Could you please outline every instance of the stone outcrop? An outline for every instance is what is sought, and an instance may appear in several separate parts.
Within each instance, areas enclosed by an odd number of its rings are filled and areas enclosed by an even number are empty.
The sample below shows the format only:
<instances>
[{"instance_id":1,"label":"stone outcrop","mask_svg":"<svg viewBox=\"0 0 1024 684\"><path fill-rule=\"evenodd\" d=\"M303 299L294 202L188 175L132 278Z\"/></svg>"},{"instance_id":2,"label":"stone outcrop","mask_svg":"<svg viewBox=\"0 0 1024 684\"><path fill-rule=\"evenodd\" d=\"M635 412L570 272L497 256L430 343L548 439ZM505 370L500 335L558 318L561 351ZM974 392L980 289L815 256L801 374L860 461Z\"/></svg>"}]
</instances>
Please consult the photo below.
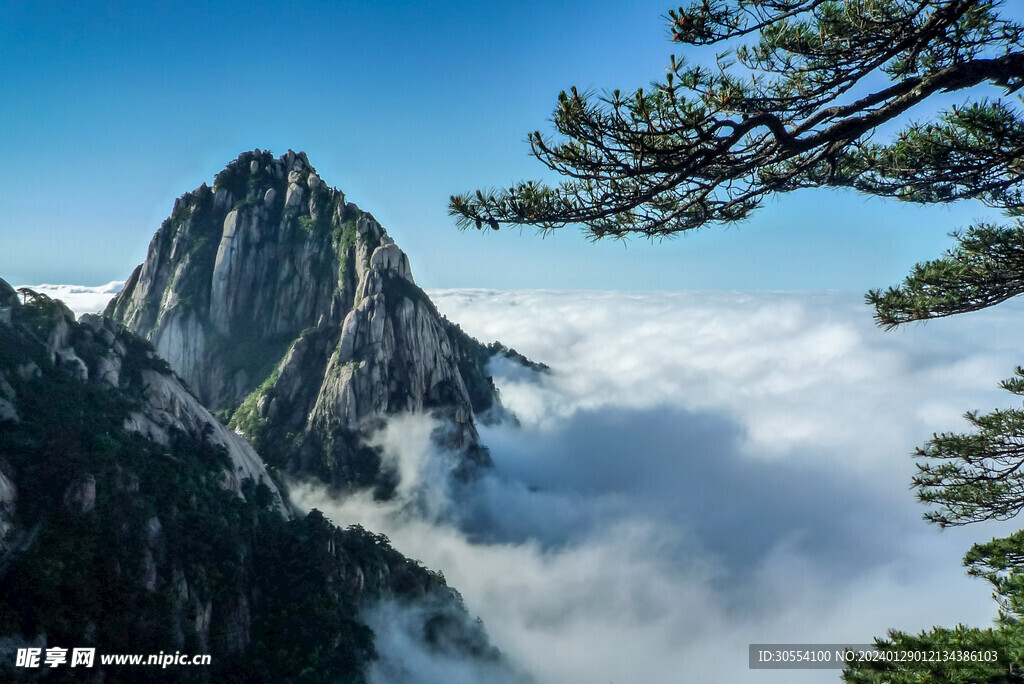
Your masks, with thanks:
<instances>
[{"instance_id":1,"label":"stone outcrop","mask_svg":"<svg viewBox=\"0 0 1024 684\"><path fill-rule=\"evenodd\" d=\"M8 283L0 278L0 306L14 306L18 304L18 297L14 288Z\"/></svg>"},{"instance_id":2,"label":"stone outcrop","mask_svg":"<svg viewBox=\"0 0 1024 684\"><path fill-rule=\"evenodd\" d=\"M382 472L379 455L366 446L366 438L390 414L408 411L433 413L447 426L437 439L463 454L461 470L467 473L490 462L474 426L474 406L495 405L497 394L484 369L488 349L463 334L453 341L452 328L414 281L408 258L377 221L322 181L303 153L290 152L279 158L259 151L243 154L218 175L212 188L204 185L176 200L172 213L151 241L146 261L136 269L105 312L150 342L205 405L231 420L230 425L250 439L268 462L290 471L315 475L338 486L390 488L395 474Z\"/></svg>"},{"instance_id":3,"label":"stone outcrop","mask_svg":"<svg viewBox=\"0 0 1024 684\"><path fill-rule=\"evenodd\" d=\"M72 312L61 302L36 293L34 304L45 312L49 329L39 350L42 355L40 361L47 362L57 371L77 381L129 392L138 399L125 421L123 427L161 445L168 445L176 432L200 439L224 449L230 458L230 466L223 470L224 487L243 497L243 484L246 480L265 485L272 494L279 510L285 512L285 503L262 460L243 437L225 427L185 388L163 360L131 333L108 318L90 314L83 315L80 322L76 322ZM0 420L18 420L15 392L10 383L15 377L24 382L42 376L43 372L34 359L15 367L12 379L4 371L0 376ZM77 502L88 508L90 486L95 497L95 480L91 485L79 483L75 492L69 491L64 503Z\"/></svg>"}]
</instances>

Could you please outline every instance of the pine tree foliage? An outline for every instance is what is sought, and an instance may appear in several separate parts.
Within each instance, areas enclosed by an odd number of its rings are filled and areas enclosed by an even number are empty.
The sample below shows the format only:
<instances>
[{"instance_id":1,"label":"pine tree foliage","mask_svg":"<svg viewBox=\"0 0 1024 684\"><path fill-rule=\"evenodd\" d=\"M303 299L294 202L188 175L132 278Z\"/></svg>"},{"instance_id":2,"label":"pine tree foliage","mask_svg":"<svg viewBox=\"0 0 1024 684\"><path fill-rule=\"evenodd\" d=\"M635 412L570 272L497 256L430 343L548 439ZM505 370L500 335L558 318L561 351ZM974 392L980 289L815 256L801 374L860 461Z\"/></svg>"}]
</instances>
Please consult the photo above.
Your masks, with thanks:
<instances>
[{"instance_id":1,"label":"pine tree foliage","mask_svg":"<svg viewBox=\"0 0 1024 684\"><path fill-rule=\"evenodd\" d=\"M883 654L876 660L863 660L843 671L841 679L849 684L1020 684L1024 679L1021 674L1024 663L1024 629L1015 625L983 629L959 625L952 629L936 628L914 635L892 630L886 638L875 639L875 647ZM917 660L907 654L920 654Z\"/></svg>"},{"instance_id":2,"label":"pine tree foliage","mask_svg":"<svg viewBox=\"0 0 1024 684\"><path fill-rule=\"evenodd\" d=\"M868 292L867 301L876 309L876 321L888 329L907 322L943 317L982 309L1024 293L1024 223L1018 220L1011 227L982 224L970 228L962 234L953 233L958 244L941 258L917 264L902 285L882 291L875 290Z\"/></svg>"},{"instance_id":3,"label":"pine tree foliage","mask_svg":"<svg viewBox=\"0 0 1024 684\"><path fill-rule=\"evenodd\" d=\"M1004 538L996 538L987 543L974 545L963 559L970 575L986 579L993 587L993 596L999 604L999 620L1001 624L1009 626L1021 626L1024 618L1024 529Z\"/></svg>"},{"instance_id":4,"label":"pine tree foliage","mask_svg":"<svg viewBox=\"0 0 1024 684\"><path fill-rule=\"evenodd\" d=\"M1024 85L1024 27L999 16L995 0L702 0L669 12L672 40L686 46L721 46L716 68L691 64L673 55L664 78L632 93L562 91L552 118L558 136L530 133L532 155L566 179L555 188L533 180L509 188L452 196L449 209L461 226L534 225L545 231L581 223L592 238L639 236L663 237L709 224L734 222L747 217L769 195L811 187L846 187L915 202L947 202L970 197L1016 213L1021 201L1024 135L1018 109L1001 99ZM967 103L922 122L912 123L887 141L877 142L875 130L941 93L966 90Z\"/></svg>"},{"instance_id":5,"label":"pine tree foliage","mask_svg":"<svg viewBox=\"0 0 1024 684\"><path fill-rule=\"evenodd\" d=\"M1007 520L1017 515L1024 507L1024 411L1017 409L1004 409L981 415L970 411L964 416L976 431L965 434L945 433L937 435L915 453L919 457L918 472L913 481L920 501L938 507L924 514L926 519L943 527L961 525L988 520ZM1017 367L1014 377L1003 381L1001 387L1016 395L1024 395L1024 368Z\"/></svg>"}]
</instances>

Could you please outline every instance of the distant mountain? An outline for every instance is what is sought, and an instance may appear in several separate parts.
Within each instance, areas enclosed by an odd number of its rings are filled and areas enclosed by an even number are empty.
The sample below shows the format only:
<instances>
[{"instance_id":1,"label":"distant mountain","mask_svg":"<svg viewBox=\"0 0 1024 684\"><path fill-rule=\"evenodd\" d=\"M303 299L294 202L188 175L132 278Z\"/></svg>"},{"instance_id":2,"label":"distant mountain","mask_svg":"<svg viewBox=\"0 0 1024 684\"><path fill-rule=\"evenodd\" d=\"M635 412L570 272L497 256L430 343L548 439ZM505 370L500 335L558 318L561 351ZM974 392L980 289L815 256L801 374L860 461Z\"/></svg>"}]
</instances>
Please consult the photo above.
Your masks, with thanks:
<instances>
[{"instance_id":1,"label":"distant mountain","mask_svg":"<svg viewBox=\"0 0 1024 684\"><path fill-rule=\"evenodd\" d=\"M226 428L194 397L148 343L108 319L85 314L78 323L62 303L27 290L20 295L0 279L0 675L5 681L69 676L69 669L29 671L12 667L17 648L92 647L99 653L165 653L212 654L210 668L143 669L100 665L80 673L91 681L365 681L367 665L375 657L374 636L363 620L363 609L382 599L416 606L419 634L427 647L458 657L501 663L479 623L469 618L457 593L440 576L401 556L384 538L359 528L337 529L317 511L298 518L259 456L241 436Z\"/></svg>"},{"instance_id":2,"label":"distant mountain","mask_svg":"<svg viewBox=\"0 0 1024 684\"><path fill-rule=\"evenodd\" d=\"M313 475L340 488L372 488L385 497L396 485L396 474L383 467L379 452L365 443L387 415L409 411L432 413L447 425L437 440L462 455L457 471L464 476L491 463L479 441L473 415L501 413L496 390L484 367L490 356L509 352L498 344L486 348L441 316L413 279L408 258L375 219L322 181L303 153L289 152L279 158L260 150L244 153L217 175L212 188L205 185L180 197L151 242L147 256L105 312L150 342L202 402L247 437L270 464L287 472Z\"/></svg>"}]
</instances>

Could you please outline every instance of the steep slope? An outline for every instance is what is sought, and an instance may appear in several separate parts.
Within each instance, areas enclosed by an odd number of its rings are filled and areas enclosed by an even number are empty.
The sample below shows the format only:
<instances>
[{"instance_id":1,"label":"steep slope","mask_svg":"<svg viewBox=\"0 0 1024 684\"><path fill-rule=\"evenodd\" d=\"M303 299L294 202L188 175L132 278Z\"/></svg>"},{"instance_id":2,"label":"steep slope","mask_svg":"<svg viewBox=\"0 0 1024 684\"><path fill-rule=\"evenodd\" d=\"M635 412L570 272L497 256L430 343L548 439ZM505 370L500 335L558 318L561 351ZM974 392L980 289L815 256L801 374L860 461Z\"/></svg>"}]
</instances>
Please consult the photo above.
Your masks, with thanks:
<instances>
[{"instance_id":1,"label":"steep slope","mask_svg":"<svg viewBox=\"0 0 1024 684\"><path fill-rule=\"evenodd\" d=\"M73 672L12 669L14 649L28 647L96 647L98 667L85 673L92 681L363 681L367 665L375 656L373 635L360 616L375 601L413 602L424 609L421 634L428 648L488 662L500 661L479 625L468 617L457 594L438 576L393 550L386 539L358 528L337 529L315 511L302 519L292 514L256 452L238 435L222 426L184 387L148 344L104 318L84 315L78 324L63 304L28 292L25 303L0 279L0 546L0 678L8 681ZM99 665L102 653L160 653L212 654L212 667L163 670Z\"/></svg>"},{"instance_id":2,"label":"steep slope","mask_svg":"<svg viewBox=\"0 0 1024 684\"><path fill-rule=\"evenodd\" d=\"M110 303L106 313L150 341L201 400L249 438L269 462L288 471L314 475L341 487L374 487L386 497L396 475L383 469L378 452L366 445L366 437L381 425L383 416L405 411L432 412L448 426L437 438L463 455L463 473L491 462L479 444L472 413L496 405L496 392L481 364L490 352L446 321L414 281L407 257L375 219L321 180L303 153L289 153L279 158L258 150L242 155L217 176L212 189L204 185L180 198L152 241L146 261L132 273L123 291Z\"/></svg>"}]
</instances>

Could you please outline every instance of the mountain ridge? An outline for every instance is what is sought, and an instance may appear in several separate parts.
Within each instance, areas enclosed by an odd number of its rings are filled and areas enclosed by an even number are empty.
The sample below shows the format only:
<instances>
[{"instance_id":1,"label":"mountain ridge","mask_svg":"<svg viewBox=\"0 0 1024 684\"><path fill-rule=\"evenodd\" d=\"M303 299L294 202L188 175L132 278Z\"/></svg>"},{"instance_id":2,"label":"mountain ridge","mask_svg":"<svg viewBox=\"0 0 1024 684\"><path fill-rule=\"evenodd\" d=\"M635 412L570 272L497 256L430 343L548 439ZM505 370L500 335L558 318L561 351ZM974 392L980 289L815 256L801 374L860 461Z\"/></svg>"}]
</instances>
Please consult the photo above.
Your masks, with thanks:
<instances>
[{"instance_id":1,"label":"mountain ridge","mask_svg":"<svg viewBox=\"0 0 1024 684\"><path fill-rule=\"evenodd\" d=\"M205 184L175 200L171 214L152 239L146 258L104 312L148 340L205 404L247 437L270 464L289 473L314 476L342 489L371 488L385 497L394 489L397 473L390 471L367 440L389 414L427 411L442 423L437 442L459 454L457 474L464 477L491 465L489 454L479 441L474 415L502 416L497 390L485 368L490 356L509 352L502 346L485 347L438 313L430 299L413 278L408 258L372 215L347 200L343 192L324 183L304 153L291 151L277 158L267 151L244 152L217 175L212 188Z\"/></svg>"},{"instance_id":2,"label":"mountain ridge","mask_svg":"<svg viewBox=\"0 0 1024 684\"><path fill-rule=\"evenodd\" d=\"M147 343L107 318L86 314L77 323L63 303L25 289L18 294L0 278L0 548L0 673L20 681L35 674L14 668L16 648L95 647L98 653L148 653L181 651L213 654L213 668L159 671L158 681L282 681L363 682L377 651L363 612L379 600L417 606L418 632L426 647L501 667L501 657L442 576L397 553L386 538L357 527L338 529L315 510L300 516L286 504L281 488L243 437L227 429L200 404ZM140 681L146 674L98 664L86 673L90 681Z\"/></svg>"}]
</instances>

